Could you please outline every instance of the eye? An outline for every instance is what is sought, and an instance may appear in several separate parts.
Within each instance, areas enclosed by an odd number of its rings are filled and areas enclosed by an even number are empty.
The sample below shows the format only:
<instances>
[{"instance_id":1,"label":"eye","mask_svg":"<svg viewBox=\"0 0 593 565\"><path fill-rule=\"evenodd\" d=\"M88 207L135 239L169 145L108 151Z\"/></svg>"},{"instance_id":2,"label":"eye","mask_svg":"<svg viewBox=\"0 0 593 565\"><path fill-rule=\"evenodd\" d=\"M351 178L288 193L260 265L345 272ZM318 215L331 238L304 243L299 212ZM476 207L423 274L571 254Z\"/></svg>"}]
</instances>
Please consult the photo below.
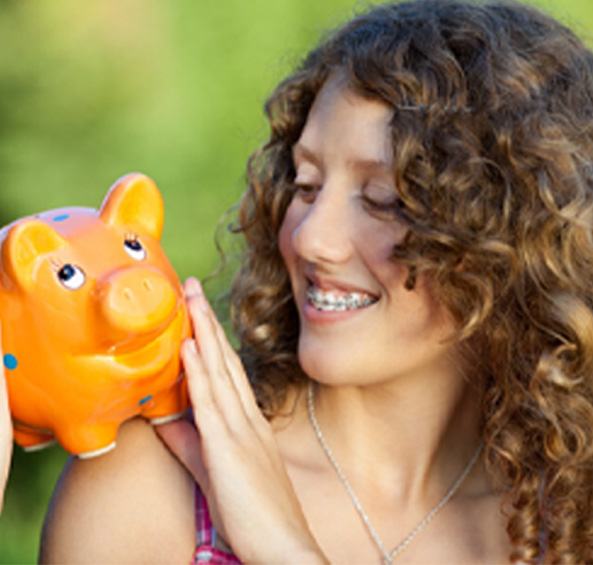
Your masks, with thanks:
<instances>
[{"instance_id":1,"label":"eye","mask_svg":"<svg viewBox=\"0 0 593 565\"><path fill-rule=\"evenodd\" d=\"M295 182L295 195L305 202L312 202L315 198L316 195L319 190L318 186L311 184Z\"/></svg>"},{"instance_id":2,"label":"eye","mask_svg":"<svg viewBox=\"0 0 593 565\"><path fill-rule=\"evenodd\" d=\"M75 290L81 287L84 283L86 279L84 272L78 267L71 264L64 264L57 273L58 278L63 286L71 290Z\"/></svg>"},{"instance_id":3,"label":"eye","mask_svg":"<svg viewBox=\"0 0 593 565\"><path fill-rule=\"evenodd\" d=\"M135 260L140 261L144 260L146 256L146 251L140 242L136 237L126 237L124 244L124 248L128 255Z\"/></svg>"},{"instance_id":4,"label":"eye","mask_svg":"<svg viewBox=\"0 0 593 565\"><path fill-rule=\"evenodd\" d=\"M378 200L371 198L367 195L363 195L362 199L364 203L368 208L373 209L379 211L387 211L394 210L397 205L397 200Z\"/></svg>"},{"instance_id":5,"label":"eye","mask_svg":"<svg viewBox=\"0 0 593 565\"><path fill-rule=\"evenodd\" d=\"M366 184L362 191L361 198L364 208L370 213L385 218L390 218L399 217L405 206L393 186L382 183L373 183Z\"/></svg>"}]
</instances>

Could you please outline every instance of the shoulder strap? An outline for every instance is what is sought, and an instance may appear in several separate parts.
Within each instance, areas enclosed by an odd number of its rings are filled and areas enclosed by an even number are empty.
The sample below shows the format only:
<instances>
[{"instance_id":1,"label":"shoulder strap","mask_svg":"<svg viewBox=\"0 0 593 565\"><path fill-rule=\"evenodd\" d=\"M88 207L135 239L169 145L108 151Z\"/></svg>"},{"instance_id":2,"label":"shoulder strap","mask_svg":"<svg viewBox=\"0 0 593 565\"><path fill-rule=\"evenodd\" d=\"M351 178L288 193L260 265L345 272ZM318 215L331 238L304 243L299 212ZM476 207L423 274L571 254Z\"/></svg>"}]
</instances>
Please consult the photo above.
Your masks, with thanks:
<instances>
[{"instance_id":1,"label":"shoulder strap","mask_svg":"<svg viewBox=\"0 0 593 565\"><path fill-rule=\"evenodd\" d=\"M192 563L211 563L214 565L241 565L240 560L233 554L232 550L224 540L223 538L218 536L211 519L206 498L197 483L195 485L195 511L196 533L196 550Z\"/></svg>"},{"instance_id":2,"label":"shoulder strap","mask_svg":"<svg viewBox=\"0 0 593 565\"><path fill-rule=\"evenodd\" d=\"M214 545L216 534L212 524L206 499L199 486L196 482L195 484L195 509L196 531L197 544Z\"/></svg>"}]
</instances>

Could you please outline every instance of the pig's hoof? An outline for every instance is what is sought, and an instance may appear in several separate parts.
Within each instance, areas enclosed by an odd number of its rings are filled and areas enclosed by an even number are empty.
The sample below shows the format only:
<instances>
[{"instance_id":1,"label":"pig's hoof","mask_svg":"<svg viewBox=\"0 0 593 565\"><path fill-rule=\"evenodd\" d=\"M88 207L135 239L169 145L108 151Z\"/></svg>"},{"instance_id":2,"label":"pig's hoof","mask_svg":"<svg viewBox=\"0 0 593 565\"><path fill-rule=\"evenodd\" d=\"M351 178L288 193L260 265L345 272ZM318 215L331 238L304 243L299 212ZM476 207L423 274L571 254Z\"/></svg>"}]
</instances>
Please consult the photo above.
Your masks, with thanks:
<instances>
[{"instance_id":1,"label":"pig's hoof","mask_svg":"<svg viewBox=\"0 0 593 565\"><path fill-rule=\"evenodd\" d=\"M116 448L116 442L114 441L106 446L98 449L84 452L78 454L79 459L88 459L100 456Z\"/></svg>"},{"instance_id":2,"label":"pig's hoof","mask_svg":"<svg viewBox=\"0 0 593 565\"><path fill-rule=\"evenodd\" d=\"M186 414L186 410L180 412L160 417L150 418L149 421L152 425L159 425L181 419Z\"/></svg>"},{"instance_id":3,"label":"pig's hoof","mask_svg":"<svg viewBox=\"0 0 593 565\"><path fill-rule=\"evenodd\" d=\"M27 446L22 448L24 451L29 453L39 451L51 446L57 443L56 439L52 439L47 441Z\"/></svg>"}]
</instances>

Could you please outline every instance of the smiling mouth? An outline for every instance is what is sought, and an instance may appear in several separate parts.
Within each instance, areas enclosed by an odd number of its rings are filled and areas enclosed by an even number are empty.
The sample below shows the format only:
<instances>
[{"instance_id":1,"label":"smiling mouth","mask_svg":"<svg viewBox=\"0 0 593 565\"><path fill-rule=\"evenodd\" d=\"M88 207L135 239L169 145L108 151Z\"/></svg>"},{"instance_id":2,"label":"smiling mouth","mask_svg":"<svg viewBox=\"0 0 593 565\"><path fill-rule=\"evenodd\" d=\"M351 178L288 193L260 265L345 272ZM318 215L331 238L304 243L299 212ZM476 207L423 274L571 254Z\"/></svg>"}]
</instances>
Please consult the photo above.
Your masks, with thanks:
<instances>
[{"instance_id":1,"label":"smiling mouth","mask_svg":"<svg viewBox=\"0 0 593 565\"><path fill-rule=\"evenodd\" d=\"M379 298L366 293L358 292L346 292L334 290L330 291L326 291L322 290L310 282L306 294L307 302L319 311L328 312L340 312L356 310L366 308L378 302Z\"/></svg>"}]
</instances>

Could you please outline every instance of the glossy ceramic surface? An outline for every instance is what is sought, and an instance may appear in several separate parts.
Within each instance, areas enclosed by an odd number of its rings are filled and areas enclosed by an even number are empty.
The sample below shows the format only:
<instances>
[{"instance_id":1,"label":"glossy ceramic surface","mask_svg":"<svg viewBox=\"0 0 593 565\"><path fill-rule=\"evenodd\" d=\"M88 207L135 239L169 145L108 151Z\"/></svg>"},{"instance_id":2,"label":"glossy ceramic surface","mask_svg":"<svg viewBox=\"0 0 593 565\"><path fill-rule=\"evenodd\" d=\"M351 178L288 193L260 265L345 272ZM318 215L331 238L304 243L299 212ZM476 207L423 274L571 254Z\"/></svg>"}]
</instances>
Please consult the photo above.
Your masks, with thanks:
<instances>
[{"instance_id":1,"label":"glossy ceramic surface","mask_svg":"<svg viewBox=\"0 0 593 565\"><path fill-rule=\"evenodd\" d=\"M0 230L0 308L4 362L16 442L27 449L38 449L57 439L69 452L85 457L98 455L114 448L119 424L139 414L156 424L177 417L188 407L185 381L180 375L179 347L183 339L191 334L180 282L159 243L163 227L164 209L161 194L152 180L140 174L131 174L121 179L111 188L100 209L68 208L49 211L19 220Z\"/></svg>"}]
</instances>

